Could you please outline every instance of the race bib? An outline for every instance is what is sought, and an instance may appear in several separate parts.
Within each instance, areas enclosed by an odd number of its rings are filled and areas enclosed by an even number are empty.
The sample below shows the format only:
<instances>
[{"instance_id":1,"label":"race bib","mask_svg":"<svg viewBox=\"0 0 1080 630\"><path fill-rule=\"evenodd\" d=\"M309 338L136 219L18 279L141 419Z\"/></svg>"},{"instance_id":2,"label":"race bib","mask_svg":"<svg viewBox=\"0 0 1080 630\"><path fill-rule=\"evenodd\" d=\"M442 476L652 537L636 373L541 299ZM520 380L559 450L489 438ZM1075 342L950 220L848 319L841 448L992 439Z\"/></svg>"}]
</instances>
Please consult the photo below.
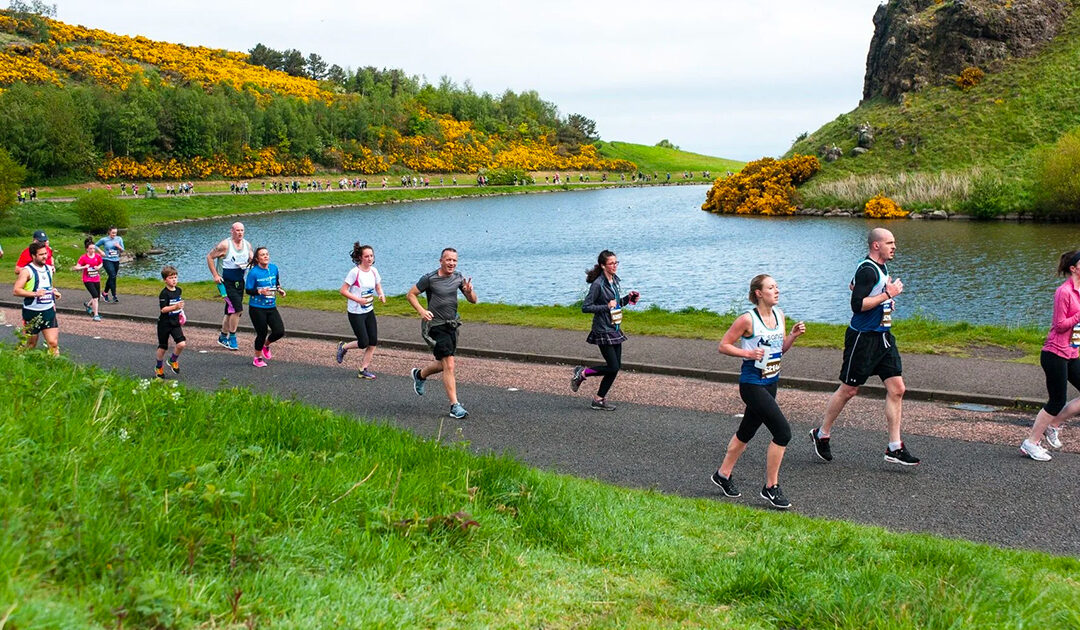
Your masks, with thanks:
<instances>
[{"instance_id":1,"label":"race bib","mask_svg":"<svg viewBox=\"0 0 1080 630\"><path fill-rule=\"evenodd\" d=\"M92 268L87 270L87 276L91 278L98 278L99 276L99 272L96 268Z\"/></svg>"},{"instance_id":2,"label":"race bib","mask_svg":"<svg viewBox=\"0 0 1080 630\"><path fill-rule=\"evenodd\" d=\"M880 325L883 328L891 328L893 309L893 300L889 299L882 303L883 310Z\"/></svg>"},{"instance_id":3,"label":"race bib","mask_svg":"<svg viewBox=\"0 0 1080 630\"><path fill-rule=\"evenodd\" d=\"M361 294L362 305L365 307L371 306L374 303L375 293L373 289L365 289Z\"/></svg>"},{"instance_id":4,"label":"race bib","mask_svg":"<svg viewBox=\"0 0 1080 630\"><path fill-rule=\"evenodd\" d=\"M54 300L54 296L51 289L43 296L37 298L37 302L43 305L48 304L52 304Z\"/></svg>"},{"instance_id":5,"label":"race bib","mask_svg":"<svg viewBox=\"0 0 1080 630\"><path fill-rule=\"evenodd\" d=\"M1078 324L1073 327L1070 339L1070 346L1074 348L1080 348L1080 324Z\"/></svg>"},{"instance_id":6,"label":"race bib","mask_svg":"<svg viewBox=\"0 0 1080 630\"><path fill-rule=\"evenodd\" d=\"M763 378L770 378L778 375L781 367L782 352L781 348L776 348L768 344L762 346L765 351L763 358L755 361L754 366L760 370Z\"/></svg>"},{"instance_id":7,"label":"race bib","mask_svg":"<svg viewBox=\"0 0 1080 630\"><path fill-rule=\"evenodd\" d=\"M119 253L120 252L116 249L109 249L107 254L111 257L118 257Z\"/></svg>"},{"instance_id":8,"label":"race bib","mask_svg":"<svg viewBox=\"0 0 1080 630\"><path fill-rule=\"evenodd\" d=\"M617 326L621 323L623 314L620 306L616 305L610 309L610 313L612 324Z\"/></svg>"}]
</instances>

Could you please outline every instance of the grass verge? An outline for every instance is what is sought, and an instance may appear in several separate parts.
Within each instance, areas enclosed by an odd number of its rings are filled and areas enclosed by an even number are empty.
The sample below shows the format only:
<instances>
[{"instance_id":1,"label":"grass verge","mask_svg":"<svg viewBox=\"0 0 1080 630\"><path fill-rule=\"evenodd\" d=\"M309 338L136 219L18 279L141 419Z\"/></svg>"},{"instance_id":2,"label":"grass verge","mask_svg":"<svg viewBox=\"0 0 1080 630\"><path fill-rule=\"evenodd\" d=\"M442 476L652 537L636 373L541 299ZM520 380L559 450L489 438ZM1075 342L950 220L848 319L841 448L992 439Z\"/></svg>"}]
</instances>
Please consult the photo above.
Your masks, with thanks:
<instances>
[{"instance_id":1,"label":"grass verge","mask_svg":"<svg viewBox=\"0 0 1080 630\"><path fill-rule=\"evenodd\" d=\"M618 488L529 469L505 457L471 455L463 442L444 447L399 430L236 389L205 393L162 382L137 381L35 352L21 353L0 345L0 455L0 621L15 627L418 627L834 627L838 628L1077 627L1080 560L919 535L893 534L882 529Z\"/></svg>"},{"instance_id":2,"label":"grass verge","mask_svg":"<svg viewBox=\"0 0 1080 630\"><path fill-rule=\"evenodd\" d=\"M670 148L613 141L609 142L597 142L597 148L602 156L609 159L623 159L632 161L638 165L638 170L644 173L657 172L662 179L669 171L672 176L672 181L683 181L681 176L684 171L696 172L698 182L702 171L711 171L714 178L722 176L728 171L739 171L745 163L740 161L698 154Z\"/></svg>"}]
</instances>

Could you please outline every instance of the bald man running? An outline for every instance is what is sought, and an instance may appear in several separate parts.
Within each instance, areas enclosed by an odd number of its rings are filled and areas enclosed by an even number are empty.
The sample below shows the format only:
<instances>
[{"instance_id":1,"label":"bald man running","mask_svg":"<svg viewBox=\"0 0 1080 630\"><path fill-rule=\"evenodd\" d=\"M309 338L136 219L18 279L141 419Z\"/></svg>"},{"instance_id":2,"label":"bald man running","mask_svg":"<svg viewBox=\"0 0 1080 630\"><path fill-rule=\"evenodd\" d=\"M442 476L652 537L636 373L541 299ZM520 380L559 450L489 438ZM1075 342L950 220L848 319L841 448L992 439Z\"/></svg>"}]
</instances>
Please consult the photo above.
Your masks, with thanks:
<instances>
[{"instance_id":1,"label":"bald man running","mask_svg":"<svg viewBox=\"0 0 1080 630\"><path fill-rule=\"evenodd\" d=\"M208 266L215 283L225 286L225 311L218 343L227 349L238 350L238 342L236 333L243 307L245 272L253 256L252 246L244 237L245 227L241 222L232 223L230 237L221 241L206 256ZM221 259L221 273L218 272L216 262Z\"/></svg>"},{"instance_id":2,"label":"bald man running","mask_svg":"<svg viewBox=\"0 0 1080 630\"><path fill-rule=\"evenodd\" d=\"M887 264L895 256L896 246L895 238L891 232L882 228L874 228L868 235L868 255L858 266L850 287L852 292L851 298L852 318L845 335L845 343L839 389L828 399L822 427L810 430L816 453L824 461L831 461L830 432L833 424L846 405L858 392L858 388L872 375L880 376L886 389L885 414L890 442L883 457L886 462L909 466L917 465L920 460L909 453L900 438L902 399L905 392L900 356L891 329L895 298L903 291L903 283L889 275Z\"/></svg>"}]
</instances>

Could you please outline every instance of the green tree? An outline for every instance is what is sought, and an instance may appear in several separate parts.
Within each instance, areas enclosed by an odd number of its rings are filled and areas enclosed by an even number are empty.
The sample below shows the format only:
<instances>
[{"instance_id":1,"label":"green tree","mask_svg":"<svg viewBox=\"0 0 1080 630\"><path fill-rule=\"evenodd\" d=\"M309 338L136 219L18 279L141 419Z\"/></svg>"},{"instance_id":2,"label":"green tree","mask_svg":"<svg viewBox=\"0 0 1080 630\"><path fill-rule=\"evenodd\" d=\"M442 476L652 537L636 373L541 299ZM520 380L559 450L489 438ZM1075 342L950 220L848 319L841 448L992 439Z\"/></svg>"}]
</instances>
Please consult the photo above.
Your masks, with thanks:
<instances>
[{"instance_id":1,"label":"green tree","mask_svg":"<svg viewBox=\"0 0 1080 630\"><path fill-rule=\"evenodd\" d=\"M1080 129L1075 129L1060 138L1052 148L1045 150L1038 156L1034 188L1038 207L1043 213L1058 213L1080 215L1080 148Z\"/></svg>"},{"instance_id":2,"label":"green tree","mask_svg":"<svg viewBox=\"0 0 1080 630\"><path fill-rule=\"evenodd\" d=\"M281 52L259 43L248 51L248 62L254 65L259 65L272 70L279 70L282 68L283 56Z\"/></svg>"},{"instance_id":3,"label":"green tree","mask_svg":"<svg viewBox=\"0 0 1080 630\"><path fill-rule=\"evenodd\" d=\"M307 75L314 80L321 80L327 77L327 64L317 53L310 53L306 60Z\"/></svg>"},{"instance_id":4,"label":"green tree","mask_svg":"<svg viewBox=\"0 0 1080 630\"><path fill-rule=\"evenodd\" d=\"M9 216L16 202L17 194L26 176L26 169L16 162L8 152L0 147L0 219L5 219Z\"/></svg>"},{"instance_id":5,"label":"green tree","mask_svg":"<svg viewBox=\"0 0 1080 630\"><path fill-rule=\"evenodd\" d=\"M50 38L50 28L45 18L55 18L57 14L57 5L45 3L40 0L9 0L9 9L16 20L28 22L33 30L31 34L36 42L47 42Z\"/></svg>"},{"instance_id":6,"label":"green tree","mask_svg":"<svg viewBox=\"0 0 1080 630\"><path fill-rule=\"evenodd\" d=\"M90 167L96 162L91 135L84 126L84 122L70 91L54 86L17 83L0 93L0 148L6 149L16 161L27 168L29 181L36 182L60 176L85 175Z\"/></svg>"},{"instance_id":7,"label":"green tree","mask_svg":"<svg viewBox=\"0 0 1080 630\"><path fill-rule=\"evenodd\" d=\"M129 219L125 202L123 202L110 192L105 190L96 190L79 196L72 206L79 218L81 227L86 230L92 232L104 231L112 226L123 228L128 227Z\"/></svg>"},{"instance_id":8,"label":"green tree","mask_svg":"<svg viewBox=\"0 0 1080 630\"><path fill-rule=\"evenodd\" d=\"M306 61L303 55L299 50L294 49L290 49L283 52L282 64L280 69L290 75L300 77L306 76Z\"/></svg>"}]
</instances>

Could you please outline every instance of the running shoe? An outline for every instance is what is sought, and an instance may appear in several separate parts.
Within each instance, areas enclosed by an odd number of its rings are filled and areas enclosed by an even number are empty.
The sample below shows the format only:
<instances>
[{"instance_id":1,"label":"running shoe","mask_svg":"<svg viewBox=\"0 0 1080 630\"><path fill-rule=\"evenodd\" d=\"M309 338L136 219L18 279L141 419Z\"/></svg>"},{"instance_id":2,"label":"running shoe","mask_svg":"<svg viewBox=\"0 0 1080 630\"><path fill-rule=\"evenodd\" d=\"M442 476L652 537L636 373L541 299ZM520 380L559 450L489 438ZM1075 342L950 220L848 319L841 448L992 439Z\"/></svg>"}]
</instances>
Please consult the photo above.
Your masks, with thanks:
<instances>
[{"instance_id":1,"label":"running shoe","mask_svg":"<svg viewBox=\"0 0 1080 630\"><path fill-rule=\"evenodd\" d=\"M910 454L907 450L905 445L902 442L900 448L893 450L887 450L883 459L889 463L899 464L907 466L913 466L919 464L920 459Z\"/></svg>"},{"instance_id":2,"label":"running shoe","mask_svg":"<svg viewBox=\"0 0 1080 630\"><path fill-rule=\"evenodd\" d=\"M108 303L111 301L108 296L107 294L102 294L101 298L104 302Z\"/></svg>"},{"instance_id":3,"label":"running shoe","mask_svg":"<svg viewBox=\"0 0 1080 630\"><path fill-rule=\"evenodd\" d=\"M93 310L89 302L84 302L84 307L88 315L92 315L93 311Z\"/></svg>"},{"instance_id":4,"label":"running shoe","mask_svg":"<svg viewBox=\"0 0 1080 630\"><path fill-rule=\"evenodd\" d=\"M586 377L584 376L585 367L579 365L574 368L572 377L570 380L570 387L573 392L577 392L580 386L584 381Z\"/></svg>"},{"instance_id":5,"label":"running shoe","mask_svg":"<svg viewBox=\"0 0 1080 630\"><path fill-rule=\"evenodd\" d=\"M261 368L268 367L264 360L260 357L255 357L252 363L254 367Z\"/></svg>"},{"instance_id":6,"label":"running shoe","mask_svg":"<svg viewBox=\"0 0 1080 630\"><path fill-rule=\"evenodd\" d=\"M341 365L345 356L347 352L344 342L339 342L337 347L336 356L336 362Z\"/></svg>"},{"instance_id":7,"label":"running shoe","mask_svg":"<svg viewBox=\"0 0 1080 630\"><path fill-rule=\"evenodd\" d=\"M162 367L155 367L155 376L160 379L164 379L164 368Z\"/></svg>"},{"instance_id":8,"label":"running shoe","mask_svg":"<svg viewBox=\"0 0 1080 630\"><path fill-rule=\"evenodd\" d=\"M411 373L413 381L414 390L418 396L422 396L424 394L425 384L425 379L421 378L421 370L418 368L412 368Z\"/></svg>"},{"instance_id":9,"label":"running shoe","mask_svg":"<svg viewBox=\"0 0 1080 630\"><path fill-rule=\"evenodd\" d=\"M92 317L92 321L98 322L102 319L100 315L95 315Z\"/></svg>"},{"instance_id":10,"label":"running shoe","mask_svg":"<svg viewBox=\"0 0 1080 630\"><path fill-rule=\"evenodd\" d=\"M1039 444L1034 444L1025 438L1020 447L1020 451L1025 455L1036 461L1050 461L1052 458L1049 452Z\"/></svg>"},{"instance_id":11,"label":"running shoe","mask_svg":"<svg viewBox=\"0 0 1080 630\"><path fill-rule=\"evenodd\" d=\"M266 360L271 360L273 357L269 344L265 344L261 351L261 356Z\"/></svg>"},{"instance_id":12,"label":"running shoe","mask_svg":"<svg viewBox=\"0 0 1080 630\"><path fill-rule=\"evenodd\" d=\"M168 364L171 370L175 374L180 374L180 369L178 361L169 361Z\"/></svg>"},{"instance_id":13,"label":"running shoe","mask_svg":"<svg viewBox=\"0 0 1080 630\"><path fill-rule=\"evenodd\" d=\"M119 300L115 293L114 292L112 299L112 303L117 304L119 303Z\"/></svg>"},{"instance_id":14,"label":"running shoe","mask_svg":"<svg viewBox=\"0 0 1080 630\"><path fill-rule=\"evenodd\" d=\"M468 415L468 411L459 403L454 403L451 407L449 413L449 417L456 419L463 419Z\"/></svg>"},{"instance_id":15,"label":"running shoe","mask_svg":"<svg viewBox=\"0 0 1080 630\"><path fill-rule=\"evenodd\" d=\"M810 436L813 442L816 455L821 459L825 461L832 461L833 458L831 453L830 438L826 437L818 437L818 428L810 429Z\"/></svg>"},{"instance_id":16,"label":"running shoe","mask_svg":"<svg viewBox=\"0 0 1080 630\"><path fill-rule=\"evenodd\" d=\"M229 349L234 351L238 350L238 342L237 338L235 334L230 334L227 341Z\"/></svg>"},{"instance_id":17,"label":"running shoe","mask_svg":"<svg viewBox=\"0 0 1080 630\"><path fill-rule=\"evenodd\" d=\"M591 409L595 410L614 411L616 408L616 406L606 401L606 398L602 398L598 400L594 399L591 404Z\"/></svg>"},{"instance_id":18,"label":"running shoe","mask_svg":"<svg viewBox=\"0 0 1080 630\"><path fill-rule=\"evenodd\" d=\"M369 380L373 380L377 378L374 373L366 369L360 369L357 374L358 378Z\"/></svg>"},{"instance_id":19,"label":"running shoe","mask_svg":"<svg viewBox=\"0 0 1080 630\"><path fill-rule=\"evenodd\" d=\"M785 497L779 485L778 484L771 487L763 487L760 493L760 496L770 502L772 506L778 509L789 509L791 505L790 501Z\"/></svg>"},{"instance_id":20,"label":"running shoe","mask_svg":"<svg viewBox=\"0 0 1080 630\"><path fill-rule=\"evenodd\" d=\"M1044 432L1044 437L1049 445L1050 446L1055 449L1062 449L1062 443L1060 439L1060 429L1049 425Z\"/></svg>"},{"instance_id":21,"label":"running shoe","mask_svg":"<svg viewBox=\"0 0 1080 630\"><path fill-rule=\"evenodd\" d=\"M220 333L218 339L218 344L227 349L230 349L229 339L227 333Z\"/></svg>"},{"instance_id":22,"label":"running shoe","mask_svg":"<svg viewBox=\"0 0 1080 630\"><path fill-rule=\"evenodd\" d=\"M711 479L712 483L713 483L722 490L725 496L733 498L740 497L741 494L730 477L726 478L720 475L719 470L713 472Z\"/></svg>"}]
</instances>

